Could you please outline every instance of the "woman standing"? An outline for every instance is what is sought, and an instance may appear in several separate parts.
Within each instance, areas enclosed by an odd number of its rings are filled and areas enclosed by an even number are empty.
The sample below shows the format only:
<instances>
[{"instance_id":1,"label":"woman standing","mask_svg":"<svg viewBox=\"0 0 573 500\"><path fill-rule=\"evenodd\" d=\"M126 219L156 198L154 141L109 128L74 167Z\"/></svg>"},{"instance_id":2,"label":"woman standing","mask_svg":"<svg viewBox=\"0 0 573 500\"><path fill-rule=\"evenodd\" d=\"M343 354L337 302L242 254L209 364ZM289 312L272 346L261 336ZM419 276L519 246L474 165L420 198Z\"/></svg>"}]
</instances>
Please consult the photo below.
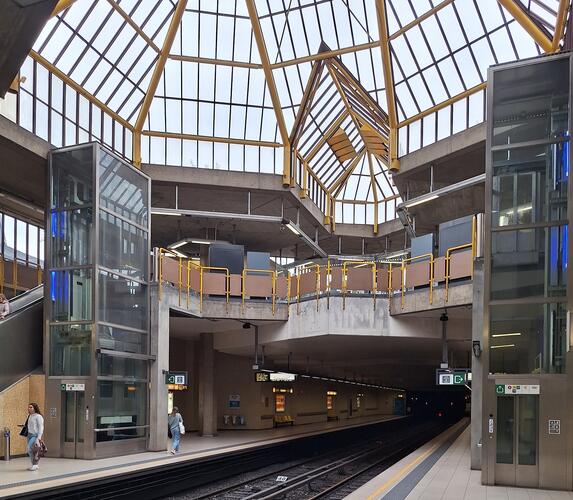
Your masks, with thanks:
<instances>
[{"instance_id":1,"label":"woman standing","mask_svg":"<svg viewBox=\"0 0 573 500\"><path fill-rule=\"evenodd\" d=\"M171 453L174 454L178 452L179 450L181 431L181 427L183 424L183 420L181 415L180 415L178 407L174 406L171 413L168 418L168 426L172 436L172 446Z\"/></svg>"},{"instance_id":2,"label":"woman standing","mask_svg":"<svg viewBox=\"0 0 573 500\"><path fill-rule=\"evenodd\" d=\"M10 311L9 302L4 294L0 294L0 320L5 318L9 313Z\"/></svg>"},{"instance_id":3,"label":"woman standing","mask_svg":"<svg viewBox=\"0 0 573 500\"><path fill-rule=\"evenodd\" d=\"M37 403L30 403L28 406L28 412L27 427L28 431L27 440L28 440L27 451L33 465L28 469L33 471L38 470L40 457L43 456L43 450L44 448L42 440L44 429L44 419Z\"/></svg>"}]
</instances>

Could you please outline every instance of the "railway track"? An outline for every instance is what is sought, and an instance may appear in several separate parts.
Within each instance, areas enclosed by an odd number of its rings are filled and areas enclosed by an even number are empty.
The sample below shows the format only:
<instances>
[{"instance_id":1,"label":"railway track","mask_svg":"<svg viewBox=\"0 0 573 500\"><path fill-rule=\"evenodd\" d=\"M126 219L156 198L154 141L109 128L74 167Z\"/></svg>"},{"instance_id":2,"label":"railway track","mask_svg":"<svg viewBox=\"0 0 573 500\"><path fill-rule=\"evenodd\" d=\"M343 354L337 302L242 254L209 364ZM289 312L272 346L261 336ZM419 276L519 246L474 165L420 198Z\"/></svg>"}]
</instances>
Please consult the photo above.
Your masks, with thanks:
<instances>
[{"instance_id":1,"label":"railway track","mask_svg":"<svg viewBox=\"0 0 573 500\"><path fill-rule=\"evenodd\" d=\"M380 473L398 460L443 431L445 427L444 423L428 422L406 426L398 432L383 434L374 441L370 440L359 443L354 446L336 450L304 460L287 464L283 467L277 467L237 479L228 478L205 489L188 491L184 494L169 498L177 500L207 500L243 500L282 499L304 500L325 499L341 499Z\"/></svg>"}]
</instances>

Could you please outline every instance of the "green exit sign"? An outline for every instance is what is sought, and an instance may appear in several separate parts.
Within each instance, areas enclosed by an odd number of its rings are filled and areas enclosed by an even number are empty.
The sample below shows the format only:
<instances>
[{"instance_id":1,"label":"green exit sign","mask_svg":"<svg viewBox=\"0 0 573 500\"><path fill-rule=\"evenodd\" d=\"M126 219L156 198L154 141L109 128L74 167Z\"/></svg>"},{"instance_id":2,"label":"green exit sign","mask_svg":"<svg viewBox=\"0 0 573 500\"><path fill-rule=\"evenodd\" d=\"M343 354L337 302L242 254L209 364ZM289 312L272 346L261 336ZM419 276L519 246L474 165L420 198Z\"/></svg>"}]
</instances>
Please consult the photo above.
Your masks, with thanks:
<instances>
[{"instance_id":1,"label":"green exit sign","mask_svg":"<svg viewBox=\"0 0 573 500\"><path fill-rule=\"evenodd\" d=\"M187 385L187 380L188 376L187 372L180 371L174 372L176 371L170 371L165 374L165 383L175 385Z\"/></svg>"},{"instance_id":2,"label":"green exit sign","mask_svg":"<svg viewBox=\"0 0 573 500\"><path fill-rule=\"evenodd\" d=\"M503 384L496 384L495 388L496 394L505 394L505 385Z\"/></svg>"},{"instance_id":3,"label":"green exit sign","mask_svg":"<svg viewBox=\"0 0 573 500\"><path fill-rule=\"evenodd\" d=\"M466 381L466 374L464 373L454 373L453 377L453 381L454 385L465 385Z\"/></svg>"}]
</instances>

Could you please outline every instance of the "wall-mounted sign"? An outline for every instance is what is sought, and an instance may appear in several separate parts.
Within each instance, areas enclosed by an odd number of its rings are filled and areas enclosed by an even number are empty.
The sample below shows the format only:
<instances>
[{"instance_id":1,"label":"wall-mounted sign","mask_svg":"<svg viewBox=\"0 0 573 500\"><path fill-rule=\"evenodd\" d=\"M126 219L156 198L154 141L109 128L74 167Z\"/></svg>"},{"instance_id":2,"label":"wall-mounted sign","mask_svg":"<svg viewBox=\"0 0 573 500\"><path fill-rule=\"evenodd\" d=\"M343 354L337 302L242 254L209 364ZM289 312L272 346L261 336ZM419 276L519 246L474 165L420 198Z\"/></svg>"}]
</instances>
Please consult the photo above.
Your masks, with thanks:
<instances>
[{"instance_id":1,"label":"wall-mounted sign","mask_svg":"<svg viewBox=\"0 0 573 500\"><path fill-rule=\"evenodd\" d=\"M489 419L488 417L488 432L489 434L493 434L494 432L494 420L491 416Z\"/></svg>"},{"instance_id":2,"label":"wall-mounted sign","mask_svg":"<svg viewBox=\"0 0 573 500\"><path fill-rule=\"evenodd\" d=\"M558 419L549 419L548 422L548 433L551 434L560 434L560 422L562 422Z\"/></svg>"},{"instance_id":3,"label":"wall-mounted sign","mask_svg":"<svg viewBox=\"0 0 573 500\"><path fill-rule=\"evenodd\" d=\"M536 395L540 394L540 388L539 384L496 384L495 388L496 394L501 395Z\"/></svg>"},{"instance_id":4,"label":"wall-mounted sign","mask_svg":"<svg viewBox=\"0 0 573 500\"><path fill-rule=\"evenodd\" d=\"M170 371L165 374L165 384L187 385L188 373L185 371Z\"/></svg>"},{"instance_id":5,"label":"wall-mounted sign","mask_svg":"<svg viewBox=\"0 0 573 500\"><path fill-rule=\"evenodd\" d=\"M228 403L228 407L231 408L240 408L240 395L238 394L230 394L229 396Z\"/></svg>"},{"instance_id":6,"label":"wall-mounted sign","mask_svg":"<svg viewBox=\"0 0 573 500\"><path fill-rule=\"evenodd\" d=\"M61 390L64 391L85 391L85 384L81 383L64 383L62 384L61 385Z\"/></svg>"}]
</instances>

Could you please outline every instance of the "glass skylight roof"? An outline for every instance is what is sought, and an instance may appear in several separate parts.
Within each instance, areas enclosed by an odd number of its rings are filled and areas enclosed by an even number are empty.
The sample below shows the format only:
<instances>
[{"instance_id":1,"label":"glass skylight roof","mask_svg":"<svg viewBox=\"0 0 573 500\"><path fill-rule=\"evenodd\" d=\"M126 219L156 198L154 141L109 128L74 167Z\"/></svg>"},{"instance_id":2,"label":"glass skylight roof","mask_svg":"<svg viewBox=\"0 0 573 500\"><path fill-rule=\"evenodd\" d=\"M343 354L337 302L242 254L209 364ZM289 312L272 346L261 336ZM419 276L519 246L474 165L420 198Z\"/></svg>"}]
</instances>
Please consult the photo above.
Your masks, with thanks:
<instances>
[{"instance_id":1,"label":"glass skylight roof","mask_svg":"<svg viewBox=\"0 0 573 500\"><path fill-rule=\"evenodd\" d=\"M319 207L340 222L374 223L392 219L399 198L387 170L391 155L403 155L484 120L486 69L493 64L534 56L560 47L569 2L561 0L304 0L78 0L49 20L22 70L23 81L19 97L19 122L58 146L97 139L135 162L288 174ZM291 150L288 134L293 134L317 60L338 65L350 74L337 83L324 70L292 158L290 172L284 169L284 146ZM340 156L327 140L320 144L321 136L342 131L348 139L351 157ZM392 85L396 114L398 143L395 150L390 135L388 84ZM375 154L364 138L367 125L383 148ZM392 82L384 82L384 47L390 56ZM380 21L387 26L388 40L380 40ZM306 157L318 143L320 148L309 162ZM368 109L379 118L370 120ZM136 127L141 114L141 131Z\"/></svg>"}]
</instances>

